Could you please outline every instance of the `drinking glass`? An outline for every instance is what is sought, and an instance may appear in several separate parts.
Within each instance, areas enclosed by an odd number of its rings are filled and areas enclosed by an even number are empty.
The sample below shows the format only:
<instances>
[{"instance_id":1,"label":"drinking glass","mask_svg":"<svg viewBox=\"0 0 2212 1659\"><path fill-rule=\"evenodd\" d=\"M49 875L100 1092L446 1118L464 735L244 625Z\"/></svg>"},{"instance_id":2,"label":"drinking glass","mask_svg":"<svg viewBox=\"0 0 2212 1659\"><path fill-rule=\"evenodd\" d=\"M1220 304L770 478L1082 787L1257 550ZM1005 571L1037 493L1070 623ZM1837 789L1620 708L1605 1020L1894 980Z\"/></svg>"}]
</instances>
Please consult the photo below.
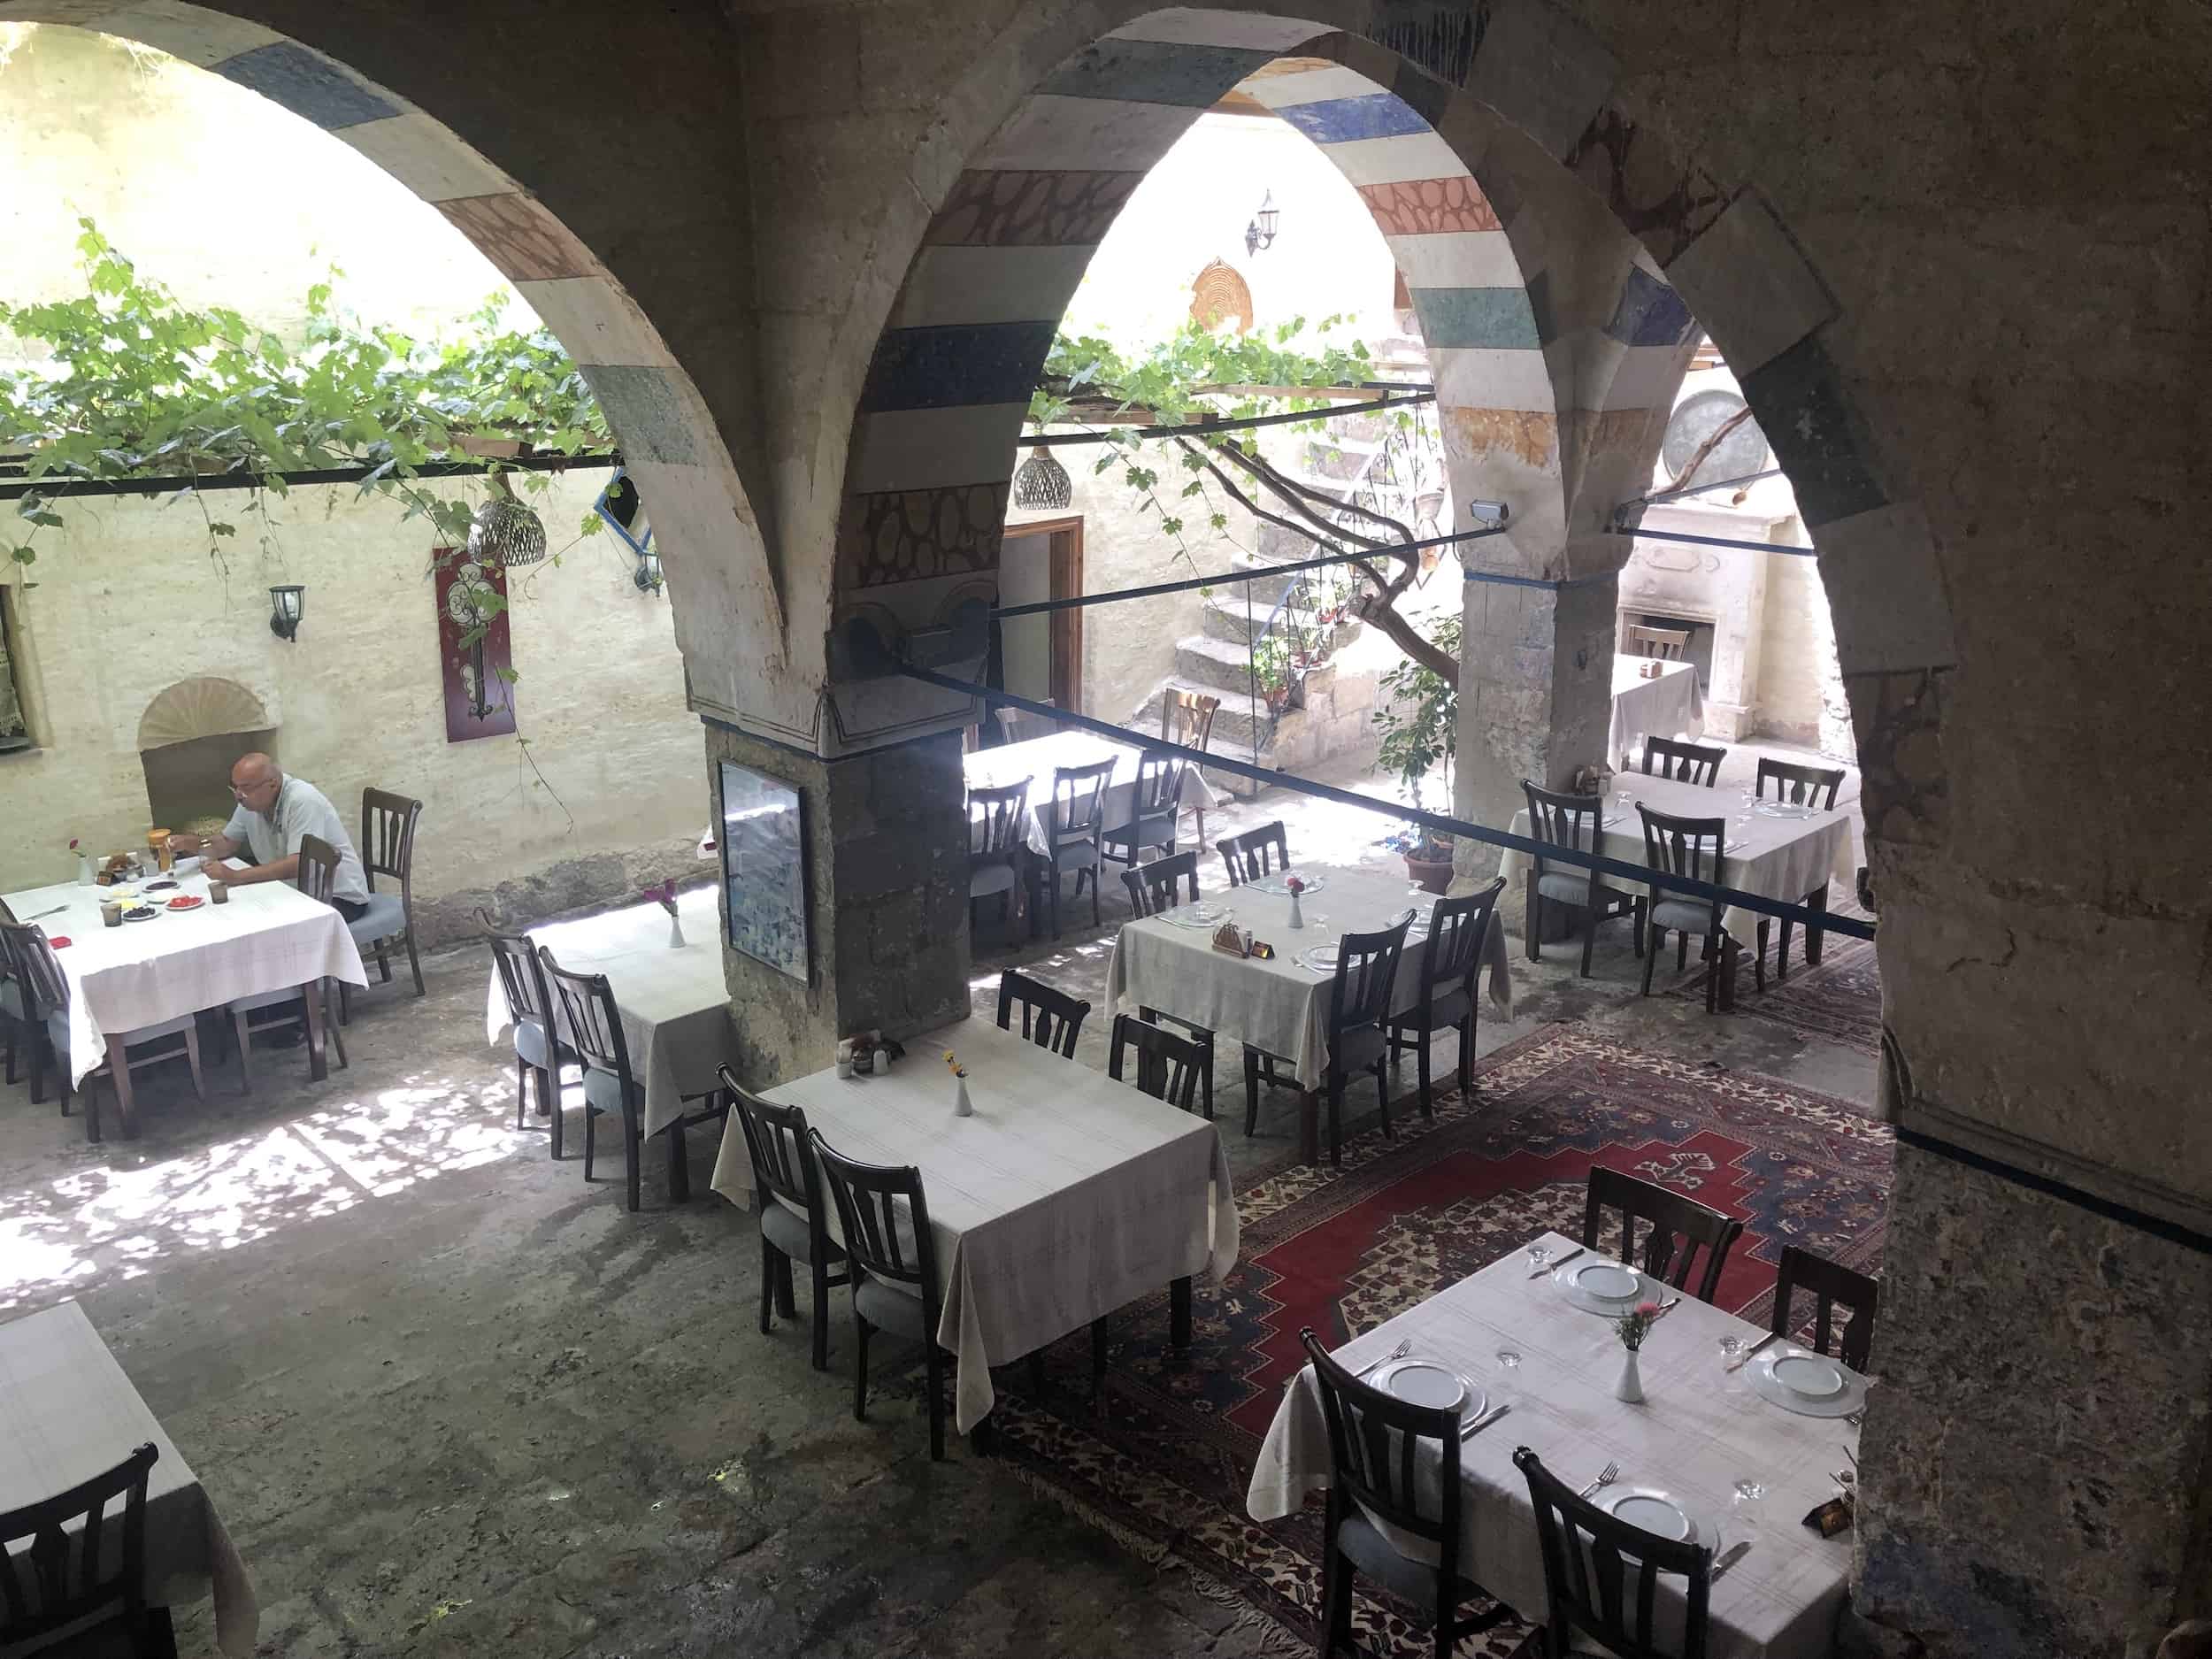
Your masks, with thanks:
<instances>
[{"instance_id":1,"label":"drinking glass","mask_svg":"<svg viewBox=\"0 0 2212 1659\"><path fill-rule=\"evenodd\" d=\"M1742 1339L1733 1333L1718 1338L1718 1345L1724 1356L1724 1364L1732 1365L1742 1355L1745 1346Z\"/></svg>"},{"instance_id":2,"label":"drinking glass","mask_svg":"<svg viewBox=\"0 0 2212 1659\"><path fill-rule=\"evenodd\" d=\"M1497 1350L1495 1357L1501 1367L1509 1371L1517 1371L1522 1362L1522 1354L1517 1350L1507 1347Z\"/></svg>"},{"instance_id":3,"label":"drinking glass","mask_svg":"<svg viewBox=\"0 0 2212 1659\"><path fill-rule=\"evenodd\" d=\"M1532 1273L1543 1268L1551 1259L1553 1253L1551 1247L1540 1241L1526 1248L1530 1271Z\"/></svg>"},{"instance_id":4,"label":"drinking glass","mask_svg":"<svg viewBox=\"0 0 2212 1659\"><path fill-rule=\"evenodd\" d=\"M1762 1516L1762 1504L1767 1492L1763 1475L1752 1474L1738 1479L1733 1485L1732 1509L1738 1519L1747 1525L1757 1525Z\"/></svg>"}]
</instances>

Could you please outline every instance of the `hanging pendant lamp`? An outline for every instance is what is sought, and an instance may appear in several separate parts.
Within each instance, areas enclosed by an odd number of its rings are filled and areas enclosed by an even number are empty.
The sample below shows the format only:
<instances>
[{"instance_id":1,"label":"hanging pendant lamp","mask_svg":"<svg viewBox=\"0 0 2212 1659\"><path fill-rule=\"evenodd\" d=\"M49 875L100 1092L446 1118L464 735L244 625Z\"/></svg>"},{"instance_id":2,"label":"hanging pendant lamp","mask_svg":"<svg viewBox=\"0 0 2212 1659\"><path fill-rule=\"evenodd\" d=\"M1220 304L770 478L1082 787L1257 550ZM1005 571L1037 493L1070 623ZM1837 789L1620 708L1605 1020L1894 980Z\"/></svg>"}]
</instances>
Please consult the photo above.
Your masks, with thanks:
<instances>
[{"instance_id":1,"label":"hanging pendant lamp","mask_svg":"<svg viewBox=\"0 0 2212 1659\"><path fill-rule=\"evenodd\" d=\"M1038 444L1016 472L1013 480L1013 505L1021 510L1065 510L1071 503L1071 480L1066 469L1051 457L1045 447Z\"/></svg>"},{"instance_id":2,"label":"hanging pendant lamp","mask_svg":"<svg viewBox=\"0 0 2212 1659\"><path fill-rule=\"evenodd\" d=\"M495 472L488 474L489 494L472 516L467 540L468 555L480 565L496 565L511 568L537 564L547 557L548 542L545 528L537 513L513 496L502 474Z\"/></svg>"}]
</instances>

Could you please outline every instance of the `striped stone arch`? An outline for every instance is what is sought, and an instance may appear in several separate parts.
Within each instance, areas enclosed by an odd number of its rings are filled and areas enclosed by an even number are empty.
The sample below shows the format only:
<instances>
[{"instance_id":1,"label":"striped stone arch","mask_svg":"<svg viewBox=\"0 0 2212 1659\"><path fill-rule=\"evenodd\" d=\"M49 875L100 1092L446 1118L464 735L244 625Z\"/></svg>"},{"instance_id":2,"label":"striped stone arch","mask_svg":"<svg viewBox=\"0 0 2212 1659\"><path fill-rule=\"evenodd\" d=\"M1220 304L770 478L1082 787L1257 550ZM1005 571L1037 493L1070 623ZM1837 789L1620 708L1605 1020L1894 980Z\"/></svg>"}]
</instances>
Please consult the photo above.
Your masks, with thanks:
<instances>
[{"instance_id":1,"label":"striped stone arch","mask_svg":"<svg viewBox=\"0 0 2212 1659\"><path fill-rule=\"evenodd\" d=\"M752 631L757 660L779 661L784 654L783 613L753 511L726 444L699 392L652 324L595 256L529 192L435 119L324 55L258 24L178 0L0 0L0 21L34 21L83 27L146 43L268 98L357 150L422 196L515 285L580 365L605 413L650 514L695 703L711 706L728 667L728 619L764 621ZM710 614L722 621L710 652L695 625Z\"/></svg>"}]
</instances>

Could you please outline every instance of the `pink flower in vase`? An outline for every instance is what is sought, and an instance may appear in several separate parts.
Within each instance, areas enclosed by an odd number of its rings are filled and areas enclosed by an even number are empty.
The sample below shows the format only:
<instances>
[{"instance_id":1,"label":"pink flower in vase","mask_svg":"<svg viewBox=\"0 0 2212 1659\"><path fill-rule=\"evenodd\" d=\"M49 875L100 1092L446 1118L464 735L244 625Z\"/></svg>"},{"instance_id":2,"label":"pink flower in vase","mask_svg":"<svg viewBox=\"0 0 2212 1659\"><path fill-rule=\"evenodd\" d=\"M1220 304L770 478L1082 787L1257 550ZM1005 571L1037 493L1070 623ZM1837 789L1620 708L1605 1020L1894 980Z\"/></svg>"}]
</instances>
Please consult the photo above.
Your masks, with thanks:
<instances>
[{"instance_id":1,"label":"pink flower in vase","mask_svg":"<svg viewBox=\"0 0 2212 1659\"><path fill-rule=\"evenodd\" d=\"M1647 1300L1638 1302L1634 1310L1637 1315L1647 1319L1655 1317L1660 1312L1660 1304L1655 1300Z\"/></svg>"},{"instance_id":2,"label":"pink flower in vase","mask_svg":"<svg viewBox=\"0 0 2212 1659\"><path fill-rule=\"evenodd\" d=\"M1286 887L1288 892L1294 894L1302 894L1307 887L1302 877L1292 875L1286 879Z\"/></svg>"},{"instance_id":3,"label":"pink flower in vase","mask_svg":"<svg viewBox=\"0 0 2212 1659\"><path fill-rule=\"evenodd\" d=\"M671 879L644 889L641 896L656 902L672 916L677 915L677 888L674 881Z\"/></svg>"}]
</instances>

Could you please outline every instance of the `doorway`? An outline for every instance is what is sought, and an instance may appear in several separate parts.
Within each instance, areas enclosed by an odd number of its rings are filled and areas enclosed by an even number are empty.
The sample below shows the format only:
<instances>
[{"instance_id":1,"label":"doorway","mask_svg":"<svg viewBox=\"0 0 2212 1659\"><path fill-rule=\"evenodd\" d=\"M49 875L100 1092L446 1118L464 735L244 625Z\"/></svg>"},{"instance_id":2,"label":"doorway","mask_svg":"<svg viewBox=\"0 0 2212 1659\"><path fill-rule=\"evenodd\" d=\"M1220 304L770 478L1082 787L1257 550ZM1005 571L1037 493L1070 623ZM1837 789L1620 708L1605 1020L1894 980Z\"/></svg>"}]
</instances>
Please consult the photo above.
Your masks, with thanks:
<instances>
[{"instance_id":1,"label":"doorway","mask_svg":"<svg viewBox=\"0 0 2212 1659\"><path fill-rule=\"evenodd\" d=\"M1001 688L1015 695L1049 702L1060 709L1082 713L1083 611L1072 608L1039 615L1009 618L995 624ZM1002 540L999 580L999 605L1013 606L1078 596L1084 589L1083 517L1079 514L1010 526Z\"/></svg>"}]
</instances>

